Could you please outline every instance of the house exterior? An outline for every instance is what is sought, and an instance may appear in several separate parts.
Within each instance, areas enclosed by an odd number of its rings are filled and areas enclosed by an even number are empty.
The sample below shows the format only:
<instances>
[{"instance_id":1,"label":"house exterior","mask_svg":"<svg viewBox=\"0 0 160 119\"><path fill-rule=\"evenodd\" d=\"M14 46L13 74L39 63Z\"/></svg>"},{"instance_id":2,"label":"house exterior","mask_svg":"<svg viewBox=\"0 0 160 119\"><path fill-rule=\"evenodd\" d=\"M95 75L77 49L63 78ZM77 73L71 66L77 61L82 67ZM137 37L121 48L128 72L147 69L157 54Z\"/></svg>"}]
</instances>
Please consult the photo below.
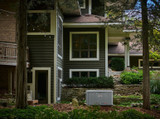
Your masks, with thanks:
<instances>
[{"instance_id":1,"label":"house exterior","mask_svg":"<svg viewBox=\"0 0 160 119\"><path fill-rule=\"evenodd\" d=\"M38 4L31 8L28 12L28 17L27 50L27 76L28 80L27 84L27 88L29 91L32 99L38 99L40 103L55 103L61 100L61 87L63 81L73 77L88 77L109 76L109 62L110 58L115 57L123 57L125 62L125 67L138 66L139 59L142 59L142 51L129 50L129 43L123 46L121 42L125 39L132 38L135 32L128 30L121 29L117 29L111 26L118 25L120 24L118 22L112 23L107 22L107 15L103 12L96 12L97 6L101 6L105 8L101 2L97 0L59 0L56 1L47 8L46 8L44 4ZM16 55L12 65L10 59L8 64L8 62L3 62L2 57L0 57L0 81L6 86L0 86L0 88L9 87L8 90L15 89L14 87L15 83L12 83L15 81L14 74L16 66ZM13 41L10 41L9 35L5 35L0 35L0 44L4 44L2 36L6 39L4 43L11 43L16 45L15 40L15 18L11 14L8 16L12 16L14 20L6 24L12 23L14 27L14 30L9 32L13 27L9 26L5 33L12 34ZM1 22L0 23L0 27L4 28L4 24L7 20L5 19L12 19L3 17L4 18L0 17ZM135 4L135 0L131 0L128 8L133 8ZM3 69L6 68L8 72L8 68L12 67L12 73L4 72ZM6 81L1 77L5 77L4 74L11 78ZM16 54L17 53L16 48L11 51ZM1 15L10 13L4 11ZM2 30L0 28L0 34L4 34ZM0 45L0 49L3 49L4 45L3 46ZM0 56L5 55L2 52ZM5 5L4 9L7 7ZM6 59L3 61L7 61Z\"/></svg>"}]
</instances>

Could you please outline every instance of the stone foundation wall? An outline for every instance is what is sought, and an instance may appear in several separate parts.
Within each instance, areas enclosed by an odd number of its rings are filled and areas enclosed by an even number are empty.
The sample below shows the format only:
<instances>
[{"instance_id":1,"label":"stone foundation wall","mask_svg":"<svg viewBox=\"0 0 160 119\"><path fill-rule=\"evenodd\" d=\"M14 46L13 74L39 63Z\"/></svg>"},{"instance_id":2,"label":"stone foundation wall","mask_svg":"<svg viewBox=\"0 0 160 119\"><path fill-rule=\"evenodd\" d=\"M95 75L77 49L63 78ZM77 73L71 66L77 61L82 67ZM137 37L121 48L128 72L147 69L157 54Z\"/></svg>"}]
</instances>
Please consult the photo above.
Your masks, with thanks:
<instances>
[{"instance_id":1,"label":"stone foundation wall","mask_svg":"<svg viewBox=\"0 0 160 119\"><path fill-rule=\"evenodd\" d=\"M138 95L142 93L142 85L137 85L138 84L134 85L115 85L114 89L106 89L102 88L104 89L100 88L102 89L88 88L71 88L63 87L62 90L62 98L61 96L62 101L70 101L74 98L77 98L79 101L84 100L85 100L85 94L86 90L113 90L114 92L114 96L115 94L118 95Z\"/></svg>"}]
</instances>

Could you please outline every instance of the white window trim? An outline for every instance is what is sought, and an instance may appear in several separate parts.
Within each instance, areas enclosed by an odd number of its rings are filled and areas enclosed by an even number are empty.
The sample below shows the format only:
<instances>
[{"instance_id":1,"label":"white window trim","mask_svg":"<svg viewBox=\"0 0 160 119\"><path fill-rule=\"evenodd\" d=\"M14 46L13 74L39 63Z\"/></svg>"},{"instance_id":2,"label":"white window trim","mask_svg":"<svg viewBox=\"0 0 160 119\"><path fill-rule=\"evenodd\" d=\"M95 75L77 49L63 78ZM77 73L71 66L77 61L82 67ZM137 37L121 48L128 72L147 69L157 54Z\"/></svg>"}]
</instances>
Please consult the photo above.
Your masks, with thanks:
<instances>
[{"instance_id":1,"label":"white window trim","mask_svg":"<svg viewBox=\"0 0 160 119\"><path fill-rule=\"evenodd\" d=\"M70 32L70 44L69 48L70 50L69 51L70 59L68 60L73 61L99 61L99 54L100 56L99 49L99 32L95 31L97 32L91 32L85 31L87 32L84 31L82 32ZM97 57L95 58L72 58L72 34L96 34L97 36Z\"/></svg>"},{"instance_id":2,"label":"white window trim","mask_svg":"<svg viewBox=\"0 0 160 119\"><path fill-rule=\"evenodd\" d=\"M62 78L62 75L63 71L62 73L63 69L60 67L58 67L58 70L61 70L61 76ZM62 99L59 97L57 97L57 101L60 101ZM60 81L60 82L64 81L62 79L61 77ZM58 80L59 80L59 79L58 78ZM58 85L59 85L59 84L58 83Z\"/></svg>"},{"instance_id":3,"label":"white window trim","mask_svg":"<svg viewBox=\"0 0 160 119\"><path fill-rule=\"evenodd\" d=\"M27 32L27 35L55 35L55 21L54 23L55 19L54 21L55 17L55 11L53 10L29 10L28 13L50 13L50 26L51 24L50 28L50 32Z\"/></svg>"},{"instance_id":4,"label":"white window trim","mask_svg":"<svg viewBox=\"0 0 160 119\"><path fill-rule=\"evenodd\" d=\"M138 66L139 68L143 68L143 66L141 66L141 61L143 61L143 59L139 59L138 62ZM152 68L160 68L160 66L153 66ZM149 59L149 61L154 61L154 59ZM150 65L149 68L151 68L151 67ZM157 60L160 61L160 59Z\"/></svg>"},{"instance_id":5,"label":"white window trim","mask_svg":"<svg viewBox=\"0 0 160 119\"><path fill-rule=\"evenodd\" d=\"M79 8L83 9L86 9L86 0L83 0L83 6Z\"/></svg>"},{"instance_id":6,"label":"white window trim","mask_svg":"<svg viewBox=\"0 0 160 119\"><path fill-rule=\"evenodd\" d=\"M44 70L48 71L48 92L47 90L48 94L48 104L51 104L51 68L49 67L33 67L32 70L33 75L32 76L32 84L31 89L33 92L33 99L35 99L35 78L36 74L34 73L37 71L42 71L42 70L46 71Z\"/></svg>"},{"instance_id":7,"label":"white window trim","mask_svg":"<svg viewBox=\"0 0 160 119\"><path fill-rule=\"evenodd\" d=\"M58 56L61 60L62 58L63 60L63 34L62 36L62 57L59 53ZM59 14L58 17L61 21L62 23L62 33L63 31L63 20L61 16ZM58 42L57 41L57 43L58 43Z\"/></svg>"},{"instance_id":8,"label":"white window trim","mask_svg":"<svg viewBox=\"0 0 160 119\"><path fill-rule=\"evenodd\" d=\"M69 78L72 78L72 72L76 71L75 72L77 71L78 72L84 71L88 72L93 71L97 72L97 77L99 77L99 69L69 69Z\"/></svg>"}]
</instances>

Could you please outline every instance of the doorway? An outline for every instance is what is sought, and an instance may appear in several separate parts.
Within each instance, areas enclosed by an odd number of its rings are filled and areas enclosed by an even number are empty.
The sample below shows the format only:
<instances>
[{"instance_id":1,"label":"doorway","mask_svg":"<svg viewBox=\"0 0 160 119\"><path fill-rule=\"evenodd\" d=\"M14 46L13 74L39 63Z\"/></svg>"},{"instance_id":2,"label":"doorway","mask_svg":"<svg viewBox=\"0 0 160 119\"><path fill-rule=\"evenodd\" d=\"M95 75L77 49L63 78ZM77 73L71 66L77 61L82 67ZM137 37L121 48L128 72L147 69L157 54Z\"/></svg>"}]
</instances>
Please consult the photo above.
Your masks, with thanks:
<instances>
[{"instance_id":1,"label":"doorway","mask_svg":"<svg viewBox=\"0 0 160 119\"><path fill-rule=\"evenodd\" d=\"M48 102L48 71L46 70L39 70L35 71L35 99L39 100L39 103L42 104L47 104Z\"/></svg>"}]
</instances>

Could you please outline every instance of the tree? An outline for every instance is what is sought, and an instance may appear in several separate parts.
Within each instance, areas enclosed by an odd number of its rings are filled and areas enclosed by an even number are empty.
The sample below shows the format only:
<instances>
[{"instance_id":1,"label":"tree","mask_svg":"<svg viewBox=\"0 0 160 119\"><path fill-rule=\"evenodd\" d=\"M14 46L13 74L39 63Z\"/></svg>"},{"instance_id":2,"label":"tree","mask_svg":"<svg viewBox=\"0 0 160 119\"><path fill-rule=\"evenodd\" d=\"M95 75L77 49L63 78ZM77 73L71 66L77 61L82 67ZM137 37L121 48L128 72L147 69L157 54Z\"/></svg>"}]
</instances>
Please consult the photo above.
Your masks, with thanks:
<instances>
[{"instance_id":1,"label":"tree","mask_svg":"<svg viewBox=\"0 0 160 119\"><path fill-rule=\"evenodd\" d=\"M149 31L148 26L149 26L148 21L148 15L147 0L141 0L142 16L142 33L143 49L143 108L146 109L150 109L150 86L149 71L149 52L148 37L148 29Z\"/></svg>"},{"instance_id":2,"label":"tree","mask_svg":"<svg viewBox=\"0 0 160 119\"><path fill-rule=\"evenodd\" d=\"M16 24L17 28L17 43L18 49L17 66L17 79L16 96L16 108L22 108L22 109L27 107L27 93L26 86L27 82L26 71L26 48L27 26L27 0L19 0L18 4L18 8Z\"/></svg>"},{"instance_id":3,"label":"tree","mask_svg":"<svg viewBox=\"0 0 160 119\"><path fill-rule=\"evenodd\" d=\"M130 1L126 1L122 0L118 1L114 0L106 0L104 1L108 3L106 10L108 14L113 14L112 17L109 17L111 22L115 21L119 21L122 22L123 26L120 27L122 27L135 29L139 29L140 26L142 28L142 32L140 36L142 41L143 47L143 108L148 109L150 109L150 88L149 69L149 42L150 46L154 46L153 43L157 42L160 39L155 39L154 37L154 42L153 41L153 37L157 36L153 32L155 29L160 30L156 28L159 28L160 24L159 17L160 19L160 1L158 0L139 0L140 4L139 8L138 8L133 11L129 11L127 15L129 16L129 19L127 20L127 24L121 20L118 19L125 17L126 17L124 13L125 9L129 3ZM149 41L149 37L150 38L150 42ZM138 28L137 26L138 23ZM150 34L150 37L149 36Z\"/></svg>"}]
</instances>

